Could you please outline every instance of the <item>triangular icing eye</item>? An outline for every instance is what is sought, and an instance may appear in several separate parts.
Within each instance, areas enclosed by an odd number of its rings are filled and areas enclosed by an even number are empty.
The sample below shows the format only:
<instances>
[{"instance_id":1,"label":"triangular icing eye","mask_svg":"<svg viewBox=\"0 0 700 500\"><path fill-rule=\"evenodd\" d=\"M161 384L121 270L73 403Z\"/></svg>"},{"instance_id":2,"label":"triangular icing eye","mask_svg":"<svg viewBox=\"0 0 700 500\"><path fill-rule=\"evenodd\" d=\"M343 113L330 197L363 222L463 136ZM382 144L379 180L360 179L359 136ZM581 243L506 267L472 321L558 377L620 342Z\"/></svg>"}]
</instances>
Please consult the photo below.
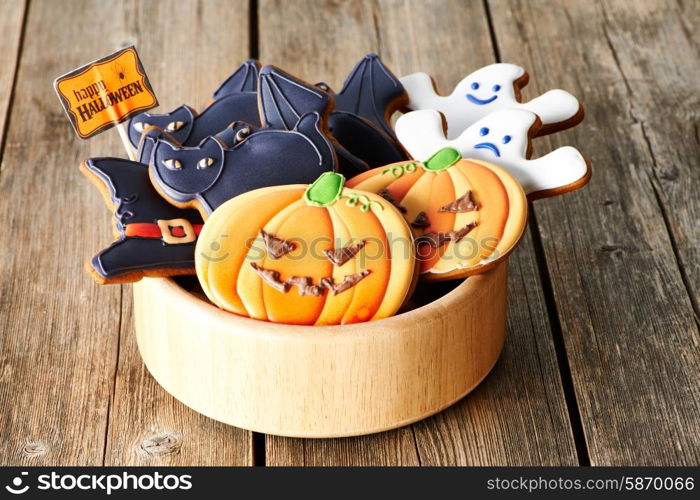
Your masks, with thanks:
<instances>
[{"instance_id":1,"label":"triangular icing eye","mask_svg":"<svg viewBox=\"0 0 700 500\"><path fill-rule=\"evenodd\" d=\"M360 240L358 243L343 247L323 250L323 252L330 262L339 267L345 264L349 260L353 258L366 244L366 240Z\"/></svg>"},{"instance_id":2,"label":"triangular icing eye","mask_svg":"<svg viewBox=\"0 0 700 500\"><path fill-rule=\"evenodd\" d=\"M167 159L163 161L163 163L168 169L175 170L179 170L183 167L180 161L176 159Z\"/></svg>"},{"instance_id":3,"label":"triangular icing eye","mask_svg":"<svg viewBox=\"0 0 700 500\"><path fill-rule=\"evenodd\" d=\"M166 131L172 132L180 130L185 124L185 122L183 121L173 121L175 122L170 122L166 127Z\"/></svg>"},{"instance_id":4,"label":"triangular icing eye","mask_svg":"<svg viewBox=\"0 0 700 500\"><path fill-rule=\"evenodd\" d=\"M205 169L209 167L214 164L215 160L213 158L209 157L205 157L200 160L199 161L197 165L197 169Z\"/></svg>"},{"instance_id":5,"label":"triangular icing eye","mask_svg":"<svg viewBox=\"0 0 700 500\"><path fill-rule=\"evenodd\" d=\"M146 122L136 122L133 124L133 128L138 132L143 132L146 128L150 126L150 124Z\"/></svg>"}]
</instances>

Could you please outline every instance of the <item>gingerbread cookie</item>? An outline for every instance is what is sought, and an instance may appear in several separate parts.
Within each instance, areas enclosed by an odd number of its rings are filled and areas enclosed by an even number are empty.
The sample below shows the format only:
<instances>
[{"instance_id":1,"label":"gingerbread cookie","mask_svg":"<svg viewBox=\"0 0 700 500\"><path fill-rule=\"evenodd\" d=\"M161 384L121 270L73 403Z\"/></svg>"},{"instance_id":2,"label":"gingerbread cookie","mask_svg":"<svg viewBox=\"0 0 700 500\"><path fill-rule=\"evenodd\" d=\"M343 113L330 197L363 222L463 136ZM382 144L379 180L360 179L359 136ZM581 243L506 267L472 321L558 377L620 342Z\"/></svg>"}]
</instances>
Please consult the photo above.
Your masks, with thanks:
<instances>
[{"instance_id":1,"label":"gingerbread cookie","mask_svg":"<svg viewBox=\"0 0 700 500\"><path fill-rule=\"evenodd\" d=\"M244 62L214 93L212 103L199 115L192 107L184 105L167 114L157 114L143 113L132 118L128 124L128 135L133 148L138 149L143 132L150 127L156 127L167 134L168 140L186 146L196 146L205 138L219 132L236 120L249 122L259 126L260 120L258 112L257 95L259 64L255 59Z\"/></svg>"},{"instance_id":2,"label":"gingerbread cookie","mask_svg":"<svg viewBox=\"0 0 700 500\"><path fill-rule=\"evenodd\" d=\"M521 186L507 171L491 163L463 159L456 149L448 147L436 152L423 162L416 161L402 162L371 170L348 181L347 185L352 188L377 193L396 207L410 224L416 236L418 245L417 256L422 277L429 280L439 280L460 278L486 271L501 261L514 249L522 235L527 221L527 200Z\"/></svg>"},{"instance_id":3,"label":"gingerbread cookie","mask_svg":"<svg viewBox=\"0 0 700 500\"><path fill-rule=\"evenodd\" d=\"M486 66L472 73L459 82L451 94L444 96L438 94L433 79L426 73L416 73L400 78L409 96L408 109L413 110L430 109L440 111L446 117L448 126L448 138L452 139L458 136L467 128L494 111L505 109L515 109L531 111L539 116L543 125L538 131L539 136L572 127L583 119L584 111L576 98L568 92L559 89L551 90L528 102L521 103L521 89L528 83L529 77L523 68L513 64L499 63Z\"/></svg>"},{"instance_id":4,"label":"gingerbread cookie","mask_svg":"<svg viewBox=\"0 0 700 500\"><path fill-rule=\"evenodd\" d=\"M367 54L353 69L346 80L341 91L336 94L331 91L327 84L320 82L317 86L331 93L335 100L335 107L329 118L329 126L334 137L356 157L361 159L371 167L379 166L407 159L406 155L397 141L390 123L391 115L407 103L408 97L399 79L384 65L376 54Z\"/></svg>"},{"instance_id":5,"label":"gingerbread cookie","mask_svg":"<svg viewBox=\"0 0 700 500\"><path fill-rule=\"evenodd\" d=\"M310 182L324 172L337 170L337 160L327 129L326 117L332 103L328 95L316 89L314 97L309 97L308 88L293 77L272 66L266 66L260 72L260 97L261 115L266 123L278 128L264 128L244 138L232 147L228 147L220 140L213 137L207 138L196 148L179 147L162 140L156 141L151 157L150 176L155 187L168 201L182 208L196 207L205 218L222 203L244 192L267 186ZM325 105L323 112L307 112L301 115L298 109L307 109L307 104L299 105L308 99L317 100Z\"/></svg>"},{"instance_id":6,"label":"gingerbread cookie","mask_svg":"<svg viewBox=\"0 0 700 500\"><path fill-rule=\"evenodd\" d=\"M243 94L239 93L224 96L231 105L227 112L224 104L214 104L193 122L187 120L185 116L180 117L184 123L193 123L199 128L196 134L189 133L183 143L183 134L173 133L156 125L144 126L137 152L137 158L142 162L150 162L153 146L157 139L163 139L171 144L179 146L197 146L201 141L193 142L193 138L198 139L204 136L216 136L228 147L232 147L252 134L269 129L290 130L303 114L311 112L326 114L332 106L333 100L328 94L300 80L280 71L260 77L255 69L261 83L254 85L261 88L259 98L264 111L261 128L259 117L253 121L237 120L235 99L240 99ZM328 134L337 157L339 172L352 176L368 170L369 166L346 150L332 135ZM215 107L221 114L208 116L206 112ZM260 113L257 109L256 99L256 116ZM185 112L183 107L178 113Z\"/></svg>"},{"instance_id":7,"label":"gingerbread cookie","mask_svg":"<svg viewBox=\"0 0 700 500\"><path fill-rule=\"evenodd\" d=\"M196 247L196 269L202 288L213 303L228 311L256 319L289 324L322 325L346 324L379 319L393 315L405 301L414 283L415 259L411 232L401 215L389 202L377 195L344 187L344 177L336 173L324 173L311 185L287 185L260 189L243 194L221 205L208 219Z\"/></svg>"},{"instance_id":8,"label":"gingerbread cookie","mask_svg":"<svg viewBox=\"0 0 700 500\"><path fill-rule=\"evenodd\" d=\"M87 268L99 284L136 282L145 276L166 276L182 274L194 274L194 254L195 242L204 222L196 210L182 210L173 206L160 197L149 181L147 165L119 158L95 158L82 162L80 170L102 193L107 205L114 214L117 240L93 257Z\"/></svg>"},{"instance_id":9,"label":"gingerbread cookie","mask_svg":"<svg viewBox=\"0 0 700 500\"><path fill-rule=\"evenodd\" d=\"M580 188L588 182L591 172L587 161L574 147L564 146L536 159L530 159L532 137L537 134L541 126L538 116L529 111L511 109L497 111L476 122L452 140L446 138L442 117L439 112L431 110L414 111L401 116L395 125L399 139L412 157L418 160L424 160L443 147L454 147L464 157L492 162L504 168L518 180L531 200L563 193Z\"/></svg>"}]
</instances>

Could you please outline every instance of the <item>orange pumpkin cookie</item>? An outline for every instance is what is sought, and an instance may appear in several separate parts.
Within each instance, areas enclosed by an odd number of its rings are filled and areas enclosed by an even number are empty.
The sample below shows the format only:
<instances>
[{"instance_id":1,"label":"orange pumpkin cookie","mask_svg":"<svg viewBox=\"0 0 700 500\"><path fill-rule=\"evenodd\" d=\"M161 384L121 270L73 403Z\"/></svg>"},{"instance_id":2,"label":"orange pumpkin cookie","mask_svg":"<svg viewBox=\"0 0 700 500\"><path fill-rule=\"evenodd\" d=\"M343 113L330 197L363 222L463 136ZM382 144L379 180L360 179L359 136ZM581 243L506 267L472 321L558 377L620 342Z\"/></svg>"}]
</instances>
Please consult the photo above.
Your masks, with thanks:
<instances>
[{"instance_id":1,"label":"orange pumpkin cookie","mask_svg":"<svg viewBox=\"0 0 700 500\"><path fill-rule=\"evenodd\" d=\"M448 147L440 150L424 162L413 161L396 163L360 174L348 181L346 186L379 194L398 208L411 226L417 239L421 276L429 280L438 280L460 278L485 271L507 256L517 244L524 231L527 220L527 203L524 191L514 177L500 167L484 161L463 159L456 149Z\"/></svg>"},{"instance_id":2,"label":"orange pumpkin cookie","mask_svg":"<svg viewBox=\"0 0 700 500\"><path fill-rule=\"evenodd\" d=\"M414 281L416 262L412 233L399 211L383 198L375 194L346 188L344 176L327 171L311 185L289 185L258 189L233 198L216 209L208 219L200 235L195 252L196 271L203 290L214 304L231 312L257 319L289 324L324 325L345 324L379 319L393 315L405 301Z\"/></svg>"}]
</instances>

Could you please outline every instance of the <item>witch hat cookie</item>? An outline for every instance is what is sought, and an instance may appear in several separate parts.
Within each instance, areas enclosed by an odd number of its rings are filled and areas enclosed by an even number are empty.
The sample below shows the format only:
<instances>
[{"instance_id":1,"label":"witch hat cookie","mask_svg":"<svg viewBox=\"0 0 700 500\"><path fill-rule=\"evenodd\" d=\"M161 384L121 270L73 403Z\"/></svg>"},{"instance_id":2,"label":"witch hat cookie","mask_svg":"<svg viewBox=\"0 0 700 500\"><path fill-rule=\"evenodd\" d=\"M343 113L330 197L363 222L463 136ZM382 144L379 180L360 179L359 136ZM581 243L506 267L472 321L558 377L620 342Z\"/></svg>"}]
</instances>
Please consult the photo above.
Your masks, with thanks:
<instances>
[{"instance_id":1,"label":"witch hat cookie","mask_svg":"<svg viewBox=\"0 0 700 500\"><path fill-rule=\"evenodd\" d=\"M396 140L390 121L391 115L406 104L408 97L401 83L381 61L377 54L369 54L356 64L344 83L343 88L337 94L332 92L324 82L316 85L330 92L335 100L335 106L329 118L329 125L333 136L355 156L363 160L371 167L379 166L407 159L406 155Z\"/></svg>"},{"instance_id":2,"label":"witch hat cookie","mask_svg":"<svg viewBox=\"0 0 700 500\"><path fill-rule=\"evenodd\" d=\"M321 325L346 324L379 319L393 315L405 301L414 284L416 263L411 232L401 215L389 202L374 194L346 188L343 176L336 173L324 173L310 185L292 185L263 188L240 195L217 208L209 218L197 244L196 255L197 274L202 288L213 303L225 310L256 319L290 324Z\"/></svg>"},{"instance_id":3,"label":"witch hat cookie","mask_svg":"<svg viewBox=\"0 0 700 500\"><path fill-rule=\"evenodd\" d=\"M194 274L194 254L195 242L203 223L197 210L183 210L173 206L160 197L149 181L147 165L119 158L93 158L81 163L81 171L101 192L107 205L114 214L116 241L93 257L89 264L90 273L98 283L122 283L136 281L145 276L156 277L183 274Z\"/></svg>"},{"instance_id":4,"label":"witch hat cookie","mask_svg":"<svg viewBox=\"0 0 700 500\"><path fill-rule=\"evenodd\" d=\"M531 140L541 129L541 122L537 115L527 110L509 109L496 111L477 121L452 140L446 138L441 113L431 110L425 110L410 112L400 117L396 124L396 132L400 141L414 159L424 161L442 147L454 147L463 157L491 162L503 167L518 180L531 200L560 194L580 188L589 181L591 173L589 162L574 148L566 145L538 158L531 159Z\"/></svg>"},{"instance_id":5,"label":"witch hat cookie","mask_svg":"<svg viewBox=\"0 0 700 500\"><path fill-rule=\"evenodd\" d=\"M256 60L247 60L214 92L211 104L199 114L191 107L184 105L168 113L162 114L144 113L136 116L130 120L127 127L129 139L134 149L138 149L144 131L151 127L155 127L167 134L171 141L188 146L195 146L205 138L215 134L227 127L234 120L245 121L258 126L260 121L258 112L257 95L259 64Z\"/></svg>"},{"instance_id":6,"label":"witch hat cookie","mask_svg":"<svg viewBox=\"0 0 700 500\"><path fill-rule=\"evenodd\" d=\"M498 63L483 67L467 76L457 84L452 93L448 95L438 95L433 79L427 73L414 73L400 79L409 95L408 110L437 110L446 117L448 129L448 138L452 139L458 136L466 129L492 112L504 109L515 109L529 111L539 115L543 125L537 132L538 136L573 127L582 121L584 114L583 108L575 97L566 91L558 89L549 91L528 102L521 102L521 89L528 84L529 76L521 66L505 63Z\"/></svg>"}]
</instances>

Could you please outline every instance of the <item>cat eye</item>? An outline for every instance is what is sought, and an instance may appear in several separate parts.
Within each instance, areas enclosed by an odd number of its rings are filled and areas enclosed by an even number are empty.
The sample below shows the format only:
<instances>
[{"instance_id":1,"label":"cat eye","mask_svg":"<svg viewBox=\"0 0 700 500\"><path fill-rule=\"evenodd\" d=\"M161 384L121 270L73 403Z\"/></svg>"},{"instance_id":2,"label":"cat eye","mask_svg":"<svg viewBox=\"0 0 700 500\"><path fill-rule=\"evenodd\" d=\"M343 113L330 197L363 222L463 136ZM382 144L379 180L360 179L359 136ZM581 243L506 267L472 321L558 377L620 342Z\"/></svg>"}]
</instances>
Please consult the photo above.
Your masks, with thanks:
<instances>
[{"instance_id":1,"label":"cat eye","mask_svg":"<svg viewBox=\"0 0 700 500\"><path fill-rule=\"evenodd\" d=\"M167 159L162 162L168 169L173 170L178 170L182 169L182 165L180 161L176 159Z\"/></svg>"},{"instance_id":2,"label":"cat eye","mask_svg":"<svg viewBox=\"0 0 700 500\"><path fill-rule=\"evenodd\" d=\"M173 132L179 130L185 125L185 121L173 121L175 122L170 122L166 127L166 131Z\"/></svg>"},{"instance_id":3,"label":"cat eye","mask_svg":"<svg viewBox=\"0 0 700 500\"><path fill-rule=\"evenodd\" d=\"M205 169L209 167L214 164L214 159L210 157L205 157L200 160L197 164L197 169Z\"/></svg>"}]
</instances>

